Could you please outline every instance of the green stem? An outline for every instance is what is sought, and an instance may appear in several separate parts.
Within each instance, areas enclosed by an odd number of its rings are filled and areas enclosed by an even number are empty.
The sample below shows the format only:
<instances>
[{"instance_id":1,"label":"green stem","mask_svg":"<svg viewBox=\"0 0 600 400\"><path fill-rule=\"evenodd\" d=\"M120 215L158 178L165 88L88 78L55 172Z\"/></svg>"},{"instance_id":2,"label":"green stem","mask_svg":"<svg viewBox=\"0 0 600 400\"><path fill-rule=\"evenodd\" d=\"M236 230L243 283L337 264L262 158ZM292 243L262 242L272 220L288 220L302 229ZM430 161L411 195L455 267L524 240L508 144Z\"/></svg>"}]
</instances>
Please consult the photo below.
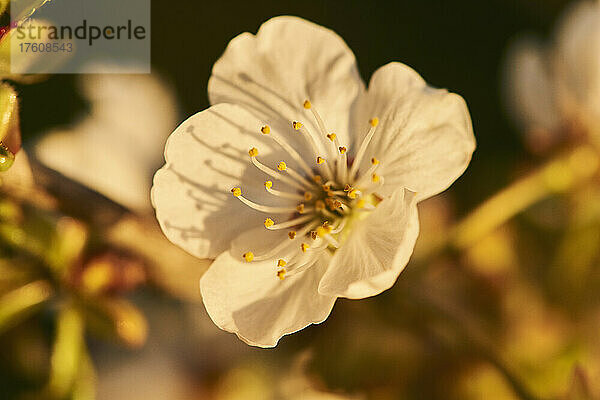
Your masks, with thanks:
<instances>
[{"instance_id":1,"label":"green stem","mask_svg":"<svg viewBox=\"0 0 600 400\"><path fill-rule=\"evenodd\" d=\"M596 176L600 165L600 157L595 148L590 145L581 145L543 165L540 169L516 181L487 200L454 226L447 235L443 235L438 242L416 256L417 259L425 260L444 250L451 250L460 251L468 248L515 216L542 200L558 193L566 192Z\"/></svg>"}]
</instances>

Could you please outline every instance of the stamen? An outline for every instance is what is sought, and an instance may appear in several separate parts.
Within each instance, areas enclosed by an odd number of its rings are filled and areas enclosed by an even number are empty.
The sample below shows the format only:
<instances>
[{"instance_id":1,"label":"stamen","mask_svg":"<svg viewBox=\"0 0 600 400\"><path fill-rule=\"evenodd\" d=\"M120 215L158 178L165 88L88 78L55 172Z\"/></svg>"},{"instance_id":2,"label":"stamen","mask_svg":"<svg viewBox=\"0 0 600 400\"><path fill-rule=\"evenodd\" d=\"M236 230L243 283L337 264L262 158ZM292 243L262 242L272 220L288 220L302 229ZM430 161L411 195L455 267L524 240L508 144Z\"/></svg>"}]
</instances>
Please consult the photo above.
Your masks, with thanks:
<instances>
[{"instance_id":1,"label":"stamen","mask_svg":"<svg viewBox=\"0 0 600 400\"><path fill-rule=\"evenodd\" d=\"M305 188L297 182L289 177L278 173L272 169L259 162L255 157L251 157L251 162L252 160L253 165L266 174L272 177L288 184L300 190L304 190Z\"/></svg>"},{"instance_id":2,"label":"stamen","mask_svg":"<svg viewBox=\"0 0 600 400\"><path fill-rule=\"evenodd\" d=\"M264 226L267 228L269 228L273 226L274 225L274 221L270 218L266 218L264 222Z\"/></svg>"},{"instance_id":3,"label":"stamen","mask_svg":"<svg viewBox=\"0 0 600 400\"><path fill-rule=\"evenodd\" d=\"M380 178L379 175L378 175L374 173L373 175L372 173L372 182L377 183L375 182L379 182Z\"/></svg>"},{"instance_id":4,"label":"stamen","mask_svg":"<svg viewBox=\"0 0 600 400\"><path fill-rule=\"evenodd\" d=\"M283 267L286 266L287 262L284 260L283 259L279 259L277 263L278 268L279 267Z\"/></svg>"},{"instance_id":5,"label":"stamen","mask_svg":"<svg viewBox=\"0 0 600 400\"><path fill-rule=\"evenodd\" d=\"M244 204L255 210L268 213L277 213L281 214L286 213L291 213L295 212L295 208L291 207L274 207L261 205L254 202L246 198L241 195L241 188L235 188L231 190L234 196L240 200Z\"/></svg>"},{"instance_id":6,"label":"stamen","mask_svg":"<svg viewBox=\"0 0 600 400\"><path fill-rule=\"evenodd\" d=\"M254 147L252 148L248 151L248 154L252 157L256 157L258 154L258 149Z\"/></svg>"},{"instance_id":7,"label":"stamen","mask_svg":"<svg viewBox=\"0 0 600 400\"><path fill-rule=\"evenodd\" d=\"M364 155L370 142L373 137L379 122L378 118L375 117L369 121L371 127L370 128L367 134L363 140L358 150L349 174L349 180L353 181L362 161Z\"/></svg>"},{"instance_id":8,"label":"stamen","mask_svg":"<svg viewBox=\"0 0 600 400\"><path fill-rule=\"evenodd\" d=\"M342 146L341 146L337 149L339 149L340 154L345 154L347 152L347 148Z\"/></svg>"},{"instance_id":9,"label":"stamen","mask_svg":"<svg viewBox=\"0 0 600 400\"><path fill-rule=\"evenodd\" d=\"M315 216L313 215L307 215L292 219L285 222L277 224L273 224L267 227L268 229L273 230L285 229L299 225L305 222L315 218ZM294 208L294 212L296 211Z\"/></svg>"},{"instance_id":10,"label":"stamen","mask_svg":"<svg viewBox=\"0 0 600 400\"><path fill-rule=\"evenodd\" d=\"M288 237L292 240L296 237L297 233L296 231L291 231L288 233Z\"/></svg>"},{"instance_id":11,"label":"stamen","mask_svg":"<svg viewBox=\"0 0 600 400\"><path fill-rule=\"evenodd\" d=\"M279 269L281 270L277 271L277 277L281 280L283 281L285 279L286 271L285 269Z\"/></svg>"},{"instance_id":12,"label":"stamen","mask_svg":"<svg viewBox=\"0 0 600 400\"><path fill-rule=\"evenodd\" d=\"M313 195L311 192L305 192L304 195L304 200L306 201L310 201L312 199Z\"/></svg>"},{"instance_id":13,"label":"stamen","mask_svg":"<svg viewBox=\"0 0 600 400\"><path fill-rule=\"evenodd\" d=\"M254 254L250 251L245 253L241 256L245 259L245 261L249 263L253 261L254 257Z\"/></svg>"},{"instance_id":14,"label":"stamen","mask_svg":"<svg viewBox=\"0 0 600 400\"><path fill-rule=\"evenodd\" d=\"M291 193L284 192L273 189L272 188L273 182L269 180L265 182L265 189L271 194L279 197L291 199L296 200L301 200L305 199L307 193L310 194L310 192L305 192L305 195L303 196L299 194Z\"/></svg>"},{"instance_id":15,"label":"stamen","mask_svg":"<svg viewBox=\"0 0 600 400\"><path fill-rule=\"evenodd\" d=\"M309 244L303 243L302 242L301 247L302 252L306 253L306 252L309 248L311 246L307 245Z\"/></svg>"},{"instance_id":16,"label":"stamen","mask_svg":"<svg viewBox=\"0 0 600 400\"><path fill-rule=\"evenodd\" d=\"M303 104L303 107L306 109L310 109L312 106L311 102L309 100L305 100Z\"/></svg>"},{"instance_id":17,"label":"stamen","mask_svg":"<svg viewBox=\"0 0 600 400\"><path fill-rule=\"evenodd\" d=\"M315 176L311 169L294 148L288 144L283 138L278 135L269 135L280 147L290 155L309 176ZM262 133L266 135L270 133L270 126L264 126L261 130Z\"/></svg>"}]
</instances>

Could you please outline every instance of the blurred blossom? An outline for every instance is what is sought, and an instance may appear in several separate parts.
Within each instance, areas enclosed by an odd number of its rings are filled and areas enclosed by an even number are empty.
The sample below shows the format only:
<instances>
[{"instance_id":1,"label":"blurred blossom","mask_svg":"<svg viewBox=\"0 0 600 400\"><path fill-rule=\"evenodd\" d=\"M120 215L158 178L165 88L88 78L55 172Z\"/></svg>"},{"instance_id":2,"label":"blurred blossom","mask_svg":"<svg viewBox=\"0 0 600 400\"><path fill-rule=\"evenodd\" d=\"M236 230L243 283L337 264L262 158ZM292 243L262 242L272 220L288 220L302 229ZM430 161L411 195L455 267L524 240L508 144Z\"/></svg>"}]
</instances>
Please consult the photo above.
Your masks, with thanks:
<instances>
[{"instance_id":1,"label":"blurred blossom","mask_svg":"<svg viewBox=\"0 0 600 400\"><path fill-rule=\"evenodd\" d=\"M161 161L166 138L177 121L176 101L170 89L155 75L89 74L80 76L82 93L90 101L90 112L72 126L50 132L37 143L35 153L38 159L47 166L99 192L134 211L147 212L151 209L149 195L152 173Z\"/></svg>"},{"instance_id":2,"label":"blurred blossom","mask_svg":"<svg viewBox=\"0 0 600 400\"><path fill-rule=\"evenodd\" d=\"M296 17L276 17L264 23L255 36L245 32L232 40L221 58L215 63L208 86L212 107L189 118L171 135L166 150L166 164L155 176L152 197L162 229L170 240L199 257L217 257L200 282L204 304L214 322L222 329L233 332L250 345L274 347L282 336L327 319L337 297L356 298L372 297L391 287L411 256L418 233L417 203L443 191L465 171L476 145L466 102L458 95L430 87L414 70L401 63L389 63L375 72L367 90L358 73L355 56L339 36L327 29Z\"/></svg>"},{"instance_id":3,"label":"blurred blossom","mask_svg":"<svg viewBox=\"0 0 600 400\"><path fill-rule=\"evenodd\" d=\"M533 151L542 151L571 135L587 134L594 141L600 140L600 2L585 0L569 8L559 23L552 39L547 45L533 36L523 36L509 48L505 69L507 81L506 85L508 106L513 117L519 125L527 134L526 139Z\"/></svg>"}]
</instances>

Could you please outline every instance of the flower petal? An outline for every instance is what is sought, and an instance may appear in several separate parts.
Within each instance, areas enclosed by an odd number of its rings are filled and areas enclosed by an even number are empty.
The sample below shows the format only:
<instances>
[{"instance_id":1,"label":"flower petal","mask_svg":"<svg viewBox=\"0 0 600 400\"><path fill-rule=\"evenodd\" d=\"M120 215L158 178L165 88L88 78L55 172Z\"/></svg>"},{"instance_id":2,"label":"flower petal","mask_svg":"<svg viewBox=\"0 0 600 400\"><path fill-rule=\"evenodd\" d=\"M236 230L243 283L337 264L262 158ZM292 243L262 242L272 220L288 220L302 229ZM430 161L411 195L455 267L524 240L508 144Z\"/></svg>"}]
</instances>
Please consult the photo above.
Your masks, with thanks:
<instances>
[{"instance_id":1,"label":"flower petal","mask_svg":"<svg viewBox=\"0 0 600 400\"><path fill-rule=\"evenodd\" d=\"M505 69L506 79L508 83L506 96L509 109L519 125L529 136L531 131L540 142L553 142L562 122L556 103L556 93L549 74L549 62L541 45L534 38L523 38L509 48Z\"/></svg>"},{"instance_id":2,"label":"flower petal","mask_svg":"<svg viewBox=\"0 0 600 400\"><path fill-rule=\"evenodd\" d=\"M415 194L401 187L390 198L386 199L366 218L358 222L352 228L350 235L342 244L333 257L329 267L319 285L319 294L357 299L374 296L391 287L408 262L413 250L419 230L418 217Z\"/></svg>"},{"instance_id":3,"label":"flower petal","mask_svg":"<svg viewBox=\"0 0 600 400\"><path fill-rule=\"evenodd\" d=\"M330 314L336 297L317 294L317 288L330 257L324 254L312 267L298 274L279 280L276 275L277 267L268 261L262 262L245 263L228 251L218 257L200 281L200 288L205 306L211 318L220 328L238 335L242 340L251 345L263 347L274 347L282 336L298 331L311 324L323 322Z\"/></svg>"},{"instance_id":4,"label":"flower petal","mask_svg":"<svg viewBox=\"0 0 600 400\"><path fill-rule=\"evenodd\" d=\"M299 120L317 132L311 113L303 109L303 102L308 98L321 115L328 129L337 133L342 143L347 137L350 109L358 94L364 90L364 85L358 73L355 58L352 52L340 37L330 30L297 17L283 16L270 19L261 26L257 34L243 33L232 40L222 56L214 65L208 88L211 104L226 102L245 105L255 114L280 130L289 129L291 121Z\"/></svg>"},{"instance_id":5,"label":"flower petal","mask_svg":"<svg viewBox=\"0 0 600 400\"><path fill-rule=\"evenodd\" d=\"M356 120L354 127L356 132L367 132L369 118L378 117L380 122L369 148L361 170L367 169L370 158L375 157L382 161L378 172L385 177L385 185L379 194L390 195L397 187L402 186L416 192L419 201L439 193L445 189L465 171L475 147L475 140L468 110L464 101L460 96L427 86L422 79L415 71L400 63L390 63L376 71L370 82L368 92L358 100L355 110Z\"/></svg>"},{"instance_id":6,"label":"flower petal","mask_svg":"<svg viewBox=\"0 0 600 400\"><path fill-rule=\"evenodd\" d=\"M262 225L266 215L244 205L229 192L234 187L240 187L244 196L266 205L293 206L293 202L267 195L264 185L267 176L252 165L247 151L252 147L259 148L259 158L274 164L274 142L260 134L261 122L240 106L220 104L192 116L178 127L168 140L165 153L166 165L155 174L152 199L160 225L169 239L195 256L212 258L229 248L230 242L238 235L248 229Z\"/></svg>"}]
</instances>

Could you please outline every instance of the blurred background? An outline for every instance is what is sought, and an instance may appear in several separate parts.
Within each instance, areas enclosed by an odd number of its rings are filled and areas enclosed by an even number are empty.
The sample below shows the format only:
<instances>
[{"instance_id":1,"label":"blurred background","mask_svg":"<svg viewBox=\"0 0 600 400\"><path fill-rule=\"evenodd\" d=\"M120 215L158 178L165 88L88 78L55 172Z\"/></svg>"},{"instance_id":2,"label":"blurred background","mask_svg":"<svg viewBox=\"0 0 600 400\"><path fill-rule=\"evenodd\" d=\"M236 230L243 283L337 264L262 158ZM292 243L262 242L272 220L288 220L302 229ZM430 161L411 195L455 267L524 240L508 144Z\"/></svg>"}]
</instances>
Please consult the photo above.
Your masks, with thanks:
<instances>
[{"instance_id":1,"label":"blurred background","mask_svg":"<svg viewBox=\"0 0 600 400\"><path fill-rule=\"evenodd\" d=\"M589 79L584 87L600 92L600 38L600 20L591 6L580 19L565 17L578 2L555 0L418 0L387 2L288 1L152 2L152 75L56 75L37 78L2 75L4 89L17 96L22 148L10 169L0 174L0 399L126 399L130 400L257 399L593 399L600 394L600 193L595 116L588 108L595 93L571 91L572 76ZM431 84L461 94L469 105L478 146L468 171L446 192L419 205L422 230L413 259L394 287L378 297L357 301L339 300L326 322L282 339L276 349L255 349L219 329L208 318L198 291L198 280L210 263L187 255L164 238L154 219L148 197L153 172L161 166L165 139L182 120L209 106L206 91L210 70L231 38L244 31L255 32L263 21L281 14L297 15L332 29L343 37L355 54L365 82L379 66L398 60L412 66ZM582 60L566 57L559 44L569 42L572 31ZM3 126L4 144L19 129ZM576 70L584 58L593 59L583 72ZM572 28L557 29L568 19ZM10 159L10 144L2 156ZM589 27L581 34L578 23Z\"/></svg>"}]
</instances>

